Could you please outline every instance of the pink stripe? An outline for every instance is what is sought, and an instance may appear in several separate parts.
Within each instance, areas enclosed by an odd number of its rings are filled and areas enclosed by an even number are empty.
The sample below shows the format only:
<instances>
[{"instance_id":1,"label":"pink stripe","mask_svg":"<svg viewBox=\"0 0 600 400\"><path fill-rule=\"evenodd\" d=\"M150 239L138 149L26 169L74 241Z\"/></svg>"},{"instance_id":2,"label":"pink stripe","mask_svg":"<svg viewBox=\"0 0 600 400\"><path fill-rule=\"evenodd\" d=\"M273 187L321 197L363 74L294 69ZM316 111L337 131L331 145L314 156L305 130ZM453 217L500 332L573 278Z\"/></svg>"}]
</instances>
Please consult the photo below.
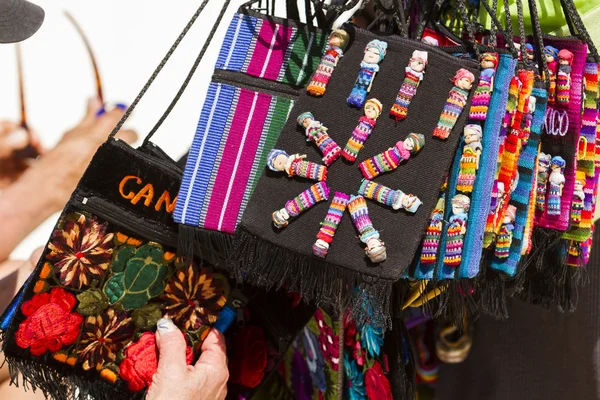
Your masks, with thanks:
<instances>
[{"instance_id":1,"label":"pink stripe","mask_svg":"<svg viewBox=\"0 0 600 400\"><path fill-rule=\"evenodd\" d=\"M236 175L234 179L226 211L222 224L222 231L233 233L235 229L244 194L248 185L249 178L265 123L272 97L261 92L258 97L254 112L244 147L243 156L240 161ZM263 171L258 171L259 174Z\"/></svg>"},{"instance_id":2,"label":"pink stripe","mask_svg":"<svg viewBox=\"0 0 600 400\"><path fill-rule=\"evenodd\" d=\"M254 76L258 76L261 74L265 60L269 51L275 30L275 24L264 21L261 27L250 63L247 69L247 74Z\"/></svg>"},{"instance_id":3,"label":"pink stripe","mask_svg":"<svg viewBox=\"0 0 600 400\"><path fill-rule=\"evenodd\" d=\"M233 119L231 124L221 160L216 160L215 163L218 163L218 170L212 190L211 196L206 215L204 227L208 229L217 230L222 207L226 194L230 177L235 165L238 149L242 139L247 119L248 118L255 92L245 89L241 89L238 99L237 107L233 114Z\"/></svg>"},{"instance_id":4,"label":"pink stripe","mask_svg":"<svg viewBox=\"0 0 600 400\"><path fill-rule=\"evenodd\" d=\"M265 72L264 79L275 80L278 78L284 59L288 46L293 30L291 26L280 26L279 30L277 34L277 38L270 57L269 63Z\"/></svg>"}]
</instances>

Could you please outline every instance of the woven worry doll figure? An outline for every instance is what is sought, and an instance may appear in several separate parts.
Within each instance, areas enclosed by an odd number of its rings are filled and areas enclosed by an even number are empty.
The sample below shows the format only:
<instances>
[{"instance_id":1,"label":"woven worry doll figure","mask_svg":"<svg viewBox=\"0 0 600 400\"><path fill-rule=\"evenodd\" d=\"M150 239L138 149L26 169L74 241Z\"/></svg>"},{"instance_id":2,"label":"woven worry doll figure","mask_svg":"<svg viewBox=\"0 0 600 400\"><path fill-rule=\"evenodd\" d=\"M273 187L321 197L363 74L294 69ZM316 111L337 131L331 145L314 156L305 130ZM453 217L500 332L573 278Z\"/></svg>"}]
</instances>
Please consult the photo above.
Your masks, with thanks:
<instances>
[{"instance_id":1,"label":"woven worry doll figure","mask_svg":"<svg viewBox=\"0 0 600 400\"><path fill-rule=\"evenodd\" d=\"M350 196L341 192L336 192L332 200L330 207L326 216L317 235L317 239L313 246L313 255L323 258L327 256L329 248L346 209L348 201L350 200Z\"/></svg>"},{"instance_id":2,"label":"woven worry doll figure","mask_svg":"<svg viewBox=\"0 0 600 400\"><path fill-rule=\"evenodd\" d=\"M394 147L387 150L362 162L359 167L365 179L371 180L381 174L395 170L399 166L401 162L410 158L413 153L417 153L421 150L425 143L425 139L422 134L414 133L410 133L404 141L397 142Z\"/></svg>"},{"instance_id":3,"label":"woven worry doll figure","mask_svg":"<svg viewBox=\"0 0 600 400\"><path fill-rule=\"evenodd\" d=\"M542 212L545 210L546 199L547 187L550 165L552 157L549 155L544 153L540 153L538 159L538 168L536 190L536 210Z\"/></svg>"},{"instance_id":4,"label":"woven worry doll figure","mask_svg":"<svg viewBox=\"0 0 600 400\"><path fill-rule=\"evenodd\" d=\"M318 182L291 200L287 201L284 208L276 211L272 214L272 219L275 226L280 229L285 228L289 223L290 217L297 217L302 212L310 208L321 201L328 200L329 192L330 190L324 182Z\"/></svg>"},{"instance_id":5,"label":"woven worry doll figure","mask_svg":"<svg viewBox=\"0 0 600 400\"><path fill-rule=\"evenodd\" d=\"M510 252L510 248L512 243L514 227L514 223L516 218L516 207L513 205L509 205L506 210L503 219L501 228L497 237L496 245L494 253L496 257L501 259L508 258Z\"/></svg>"},{"instance_id":6,"label":"woven worry doll figure","mask_svg":"<svg viewBox=\"0 0 600 400\"><path fill-rule=\"evenodd\" d=\"M566 164L565 160L559 156L554 156L551 161L551 172L549 178L549 185L547 211L547 215L561 215L561 200L562 192L565 181L564 172L564 168Z\"/></svg>"},{"instance_id":7,"label":"woven worry doll figure","mask_svg":"<svg viewBox=\"0 0 600 400\"><path fill-rule=\"evenodd\" d=\"M468 213L470 206L470 199L466 195L458 194L451 200L452 208L452 216L450 217L447 236L446 250L444 260L445 265L453 267L458 267L462 261L462 253L468 218Z\"/></svg>"},{"instance_id":8,"label":"woven worry doll figure","mask_svg":"<svg viewBox=\"0 0 600 400\"><path fill-rule=\"evenodd\" d=\"M457 184L457 190L463 192L468 193L472 192L479 164L479 161L482 149L482 131L481 126L474 124L467 124L464 129L464 138L465 144L460 163L460 169Z\"/></svg>"},{"instance_id":9,"label":"woven worry doll figure","mask_svg":"<svg viewBox=\"0 0 600 400\"><path fill-rule=\"evenodd\" d=\"M494 75L498 64L498 53L485 53L481 55L480 64L482 69L479 80L478 85L474 94L469 114L469 119L480 120L485 120L487 115L491 98L491 94L493 90Z\"/></svg>"},{"instance_id":10,"label":"woven worry doll figure","mask_svg":"<svg viewBox=\"0 0 600 400\"><path fill-rule=\"evenodd\" d=\"M306 89L308 93L314 96L323 96L325 92L331 76L349 41L349 36L347 32L341 29L338 29L333 31L329 38L328 45L324 54Z\"/></svg>"},{"instance_id":11,"label":"woven worry doll figure","mask_svg":"<svg viewBox=\"0 0 600 400\"><path fill-rule=\"evenodd\" d=\"M530 96L528 102L527 112L525 115L525 123L523 128L521 132L521 143L522 147L527 146L528 142L531 132L531 128L533 120L533 115L535 111L536 103L537 101L535 96Z\"/></svg>"},{"instance_id":12,"label":"woven worry doll figure","mask_svg":"<svg viewBox=\"0 0 600 400\"><path fill-rule=\"evenodd\" d=\"M323 156L322 160L327 167L336 160L341 155L342 151L335 141L330 137L327 131L327 128L318 121L315 120L313 114L309 112L305 112L300 114L297 120L298 124L305 129L307 141L312 141L319 149Z\"/></svg>"},{"instance_id":13,"label":"woven worry doll figure","mask_svg":"<svg viewBox=\"0 0 600 400\"><path fill-rule=\"evenodd\" d=\"M297 177L306 178L315 181L325 181L327 176L327 167L309 161L305 161L306 155L302 155L298 154L288 155L284 150L274 149L268 154L267 161L267 165L270 170L277 172L285 172L290 177L299 176Z\"/></svg>"},{"instance_id":14,"label":"woven worry doll figure","mask_svg":"<svg viewBox=\"0 0 600 400\"><path fill-rule=\"evenodd\" d=\"M456 122L463 110L466 104L469 93L475 79L474 75L469 71L465 69L459 69L453 79L454 87L450 90L448 99L441 114L437 125L433 133L433 136L443 139L447 139L451 132Z\"/></svg>"},{"instance_id":15,"label":"woven worry doll figure","mask_svg":"<svg viewBox=\"0 0 600 400\"><path fill-rule=\"evenodd\" d=\"M427 64L428 56L428 52L415 50L413 53L408 65L405 70L405 77L397 95L395 102L390 111L390 116L398 121L406 118L409 106L416 93L418 87L424 76L424 71Z\"/></svg>"},{"instance_id":16,"label":"woven worry doll figure","mask_svg":"<svg viewBox=\"0 0 600 400\"><path fill-rule=\"evenodd\" d=\"M360 240L366 244L365 253L372 263L379 263L385 261L387 257L385 244L380 238L379 232L375 229L369 216L368 210L365 198L361 196L351 196L350 200L347 205L353 222L360 235Z\"/></svg>"},{"instance_id":17,"label":"woven worry doll figure","mask_svg":"<svg viewBox=\"0 0 600 400\"><path fill-rule=\"evenodd\" d=\"M578 227L581 222L582 211L584 207L584 203L585 195L584 190L586 182L586 177L585 172L581 171L577 171L576 174L576 181L575 179L573 198L571 208L571 224Z\"/></svg>"},{"instance_id":18,"label":"woven worry doll figure","mask_svg":"<svg viewBox=\"0 0 600 400\"><path fill-rule=\"evenodd\" d=\"M376 74L379 70L379 64L384 58L386 54L387 43L376 39L368 43L365 49L364 56L360 66L361 69L351 92L346 102L353 107L362 108L367 96L370 91Z\"/></svg>"},{"instance_id":19,"label":"woven worry doll figure","mask_svg":"<svg viewBox=\"0 0 600 400\"><path fill-rule=\"evenodd\" d=\"M548 104L551 105L555 104L556 100L556 77L558 61L558 56L559 50L552 46L545 46L544 48L543 55L546 59L548 70L549 71L550 85L548 92Z\"/></svg>"},{"instance_id":20,"label":"woven worry doll figure","mask_svg":"<svg viewBox=\"0 0 600 400\"><path fill-rule=\"evenodd\" d=\"M559 64L557 78L557 96L556 96L558 104L565 104L569 103L570 97L571 71L571 64L573 60L574 55L569 51L563 48L558 54Z\"/></svg>"},{"instance_id":21,"label":"woven worry doll figure","mask_svg":"<svg viewBox=\"0 0 600 400\"><path fill-rule=\"evenodd\" d=\"M365 142L371 134L376 124L376 120L380 116L382 109L382 105L380 101L374 98L366 101L364 108L364 115L359 119L359 123L353 131L351 137L343 150L342 155L344 158L351 162L355 161L358 154L363 147Z\"/></svg>"},{"instance_id":22,"label":"woven worry doll figure","mask_svg":"<svg viewBox=\"0 0 600 400\"><path fill-rule=\"evenodd\" d=\"M436 206L431 215L428 227L426 231L423 243L421 255L420 259L422 264L431 264L437 262L437 257L442 228L443 228L443 220L445 208L445 198L441 197L438 201Z\"/></svg>"},{"instance_id":23,"label":"woven worry doll figure","mask_svg":"<svg viewBox=\"0 0 600 400\"><path fill-rule=\"evenodd\" d=\"M411 194L406 194L400 190L394 190L386 186L364 179L362 179L358 193L366 198L370 199L392 208L395 210L403 209L411 213L415 213L422 204L419 198Z\"/></svg>"}]
</instances>

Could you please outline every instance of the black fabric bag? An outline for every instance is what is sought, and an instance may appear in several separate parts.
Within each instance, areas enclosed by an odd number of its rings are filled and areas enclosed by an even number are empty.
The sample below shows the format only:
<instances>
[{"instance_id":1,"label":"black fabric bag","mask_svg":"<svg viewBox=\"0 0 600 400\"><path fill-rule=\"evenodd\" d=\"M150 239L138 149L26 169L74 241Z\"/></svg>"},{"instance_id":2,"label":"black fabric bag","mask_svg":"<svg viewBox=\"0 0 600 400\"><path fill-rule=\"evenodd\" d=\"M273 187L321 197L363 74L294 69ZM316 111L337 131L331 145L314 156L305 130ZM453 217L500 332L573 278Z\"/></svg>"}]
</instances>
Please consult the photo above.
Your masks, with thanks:
<instances>
[{"instance_id":1,"label":"black fabric bag","mask_svg":"<svg viewBox=\"0 0 600 400\"><path fill-rule=\"evenodd\" d=\"M421 133L425 136L425 145L421 151L399 166L397 171L381 175L373 181L415 195L424 203L415 214L399 211L368 201L369 214L387 248L387 261L374 266L365 256L364 245L357 238L357 233L347 213L342 219L326 259L313 256L312 246L329 206L325 200L301 214L282 231L273 227L272 214L311 185L306 181L292 180L265 169L243 216L236 235L228 266L249 282L268 287L284 285L291 290L297 290L308 300L351 303L382 323L390 314L391 284L401 277L403 271L412 261L457 147L468 112L462 112L447 141L431 137L453 85L451 80L459 69L465 68L478 76L477 63L453 57L439 49L398 36L383 36L348 26L352 39L335 69L324 96L316 98L303 93L295 104L274 148L308 155L308 160L319 162L320 154L306 139L296 120L299 114L309 111L329 129L330 136L342 147L347 142L363 112L345 103L359 71L365 47L370 40L377 39L387 42L387 52L367 98L378 98L384 105L376 126L353 166L340 159L330 166L327 179L331 199L336 191L356 195L362 178L358 163L388 149L412 132ZM407 119L397 123L388 114L404 78L404 70L414 50L428 51L429 58L424 77L410 106Z\"/></svg>"}]
</instances>

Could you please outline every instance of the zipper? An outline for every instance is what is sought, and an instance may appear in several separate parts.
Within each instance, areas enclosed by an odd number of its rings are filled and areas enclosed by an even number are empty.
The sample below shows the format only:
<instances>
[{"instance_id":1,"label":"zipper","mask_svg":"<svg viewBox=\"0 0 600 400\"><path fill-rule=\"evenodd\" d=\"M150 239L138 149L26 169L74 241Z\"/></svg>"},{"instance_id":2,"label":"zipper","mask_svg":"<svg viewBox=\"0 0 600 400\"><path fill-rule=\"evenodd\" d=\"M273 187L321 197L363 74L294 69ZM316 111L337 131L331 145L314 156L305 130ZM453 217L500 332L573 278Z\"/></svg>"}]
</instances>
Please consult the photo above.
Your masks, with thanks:
<instances>
[{"instance_id":1,"label":"zipper","mask_svg":"<svg viewBox=\"0 0 600 400\"><path fill-rule=\"evenodd\" d=\"M154 241L166 246L177 249L178 243L178 236L176 233L168 232L156 228L157 224L147 221L140 217L134 217L130 214L124 211L119 207L112 204L105 200L95 196L85 196L79 193L75 193L73 200L77 207L90 212L111 223L125 228L133 233L138 234L147 240Z\"/></svg>"}]
</instances>

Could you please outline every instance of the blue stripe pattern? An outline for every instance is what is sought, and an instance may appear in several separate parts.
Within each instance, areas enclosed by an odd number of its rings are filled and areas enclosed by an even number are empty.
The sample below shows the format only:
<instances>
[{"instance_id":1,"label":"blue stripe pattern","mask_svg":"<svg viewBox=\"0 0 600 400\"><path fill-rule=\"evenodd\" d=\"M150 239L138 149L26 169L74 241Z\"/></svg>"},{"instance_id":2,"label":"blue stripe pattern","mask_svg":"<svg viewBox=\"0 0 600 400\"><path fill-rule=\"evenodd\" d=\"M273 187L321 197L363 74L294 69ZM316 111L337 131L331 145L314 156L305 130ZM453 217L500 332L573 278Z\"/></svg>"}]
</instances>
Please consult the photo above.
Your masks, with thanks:
<instances>
[{"instance_id":1,"label":"blue stripe pattern","mask_svg":"<svg viewBox=\"0 0 600 400\"><path fill-rule=\"evenodd\" d=\"M200 226L200 213L203 208L213 168L219 166L215 162L222 140L226 139L225 130L236 88L229 85L211 82L188 158L174 213L174 218L177 223L182 223L193 226ZM203 140L210 134L210 139ZM210 127L207 126L210 121Z\"/></svg>"},{"instance_id":2,"label":"blue stripe pattern","mask_svg":"<svg viewBox=\"0 0 600 400\"><path fill-rule=\"evenodd\" d=\"M482 146L483 150L471 200L470 224L472 229L467 229L463 251L463 260L458 272L458 278L471 278L476 276L479 271L482 252L484 231L491 201L490 197L497 167L498 155L500 143L499 136L501 125L505 115L510 82L514 74L516 62L509 54L501 54L494 82L495 89L492 93L488 115L484 127Z\"/></svg>"},{"instance_id":3,"label":"blue stripe pattern","mask_svg":"<svg viewBox=\"0 0 600 400\"><path fill-rule=\"evenodd\" d=\"M246 15L240 14L236 14L232 20L226 33L216 65L216 69L221 69L241 72L248 54L252 54L249 50L254 35L257 22L256 18ZM234 44L234 39L237 33L237 38Z\"/></svg>"},{"instance_id":4,"label":"blue stripe pattern","mask_svg":"<svg viewBox=\"0 0 600 400\"><path fill-rule=\"evenodd\" d=\"M517 209L513 233L513 238L508 259L502 260L494 259L491 265L492 268L503 272L511 276L515 276L517 264L521 258L524 231L528 218L530 195L533 189L534 175L534 170L539 148L540 135L541 127L545 117L547 101L546 100L546 90L535 88L531 94L536 97L537 102L531 129L531 134L527 146L519 158L519 181L511 197L511 204L515 205Z\"/></svg>"}]
</instances>

